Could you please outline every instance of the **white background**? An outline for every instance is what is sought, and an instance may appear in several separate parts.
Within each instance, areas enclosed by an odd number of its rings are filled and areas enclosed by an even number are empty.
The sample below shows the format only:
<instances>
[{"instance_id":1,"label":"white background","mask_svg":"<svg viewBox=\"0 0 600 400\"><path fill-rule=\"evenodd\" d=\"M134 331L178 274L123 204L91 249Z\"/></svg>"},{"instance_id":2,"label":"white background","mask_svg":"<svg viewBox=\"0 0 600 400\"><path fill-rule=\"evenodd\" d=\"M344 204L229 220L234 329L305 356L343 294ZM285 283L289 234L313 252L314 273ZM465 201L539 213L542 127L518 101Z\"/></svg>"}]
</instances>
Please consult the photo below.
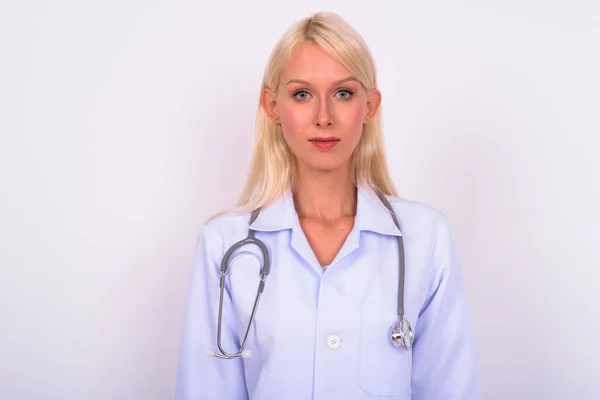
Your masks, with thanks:
<instances>
[{"instance_id":1,"label":"white background","mask_svg":"<svg viewBox=\"0 0 600 400\"><path fill-rule=\"evenodd\" d=\"M259 86L266 60L277 39L292 22L320 10L336 11L360 31L369 44L378 64L387 151L393 176L403 197L426 202L448 215L459 247L472 306L484 399L600 399L599 367L600 197L600 3L593 1L406 2L402 1L239 1L45 1L1 0L0 11L0 399L167 399L173 397L178 343L196 234L206 217L235 203L248 168Z\"/></svg>"}]
</instances>

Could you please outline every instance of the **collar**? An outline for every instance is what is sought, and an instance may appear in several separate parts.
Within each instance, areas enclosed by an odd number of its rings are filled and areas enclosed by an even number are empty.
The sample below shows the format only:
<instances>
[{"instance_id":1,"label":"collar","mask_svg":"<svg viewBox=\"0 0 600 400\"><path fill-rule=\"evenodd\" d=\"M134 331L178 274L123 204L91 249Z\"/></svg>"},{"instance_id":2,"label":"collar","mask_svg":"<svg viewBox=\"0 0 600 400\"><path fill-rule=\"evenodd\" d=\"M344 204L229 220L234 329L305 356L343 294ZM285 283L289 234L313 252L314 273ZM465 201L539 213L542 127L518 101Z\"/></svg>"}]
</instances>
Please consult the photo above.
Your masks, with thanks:
<instances>
[{"instance_id":1,"label":"collar","mask_svg":"<svg viewBox=\"0 0 600 400\"><path fill-rule=\"evenodd\" d=\"M380 201L372 188L358 184L357 197L357 213L355 221L356 227L359 231L370 231L385 235L402 236L402 234L395 224L387 209ZM300 226L291 191L288 189L282 196L263 208L254 222L250 225L250 229L257 231L276 231L290 229ZM387 196L388 200L391 198Z\"/></svg>"}]
</instances>

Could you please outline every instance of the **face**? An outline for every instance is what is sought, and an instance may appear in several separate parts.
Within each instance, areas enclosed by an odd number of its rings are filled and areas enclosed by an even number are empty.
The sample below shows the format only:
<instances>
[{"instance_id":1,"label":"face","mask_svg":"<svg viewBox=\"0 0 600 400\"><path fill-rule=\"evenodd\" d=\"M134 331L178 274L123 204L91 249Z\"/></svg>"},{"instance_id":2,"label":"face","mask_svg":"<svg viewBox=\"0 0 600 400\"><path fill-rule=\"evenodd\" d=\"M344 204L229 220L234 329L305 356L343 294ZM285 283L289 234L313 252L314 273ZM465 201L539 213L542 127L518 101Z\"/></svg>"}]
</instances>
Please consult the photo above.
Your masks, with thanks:
<instances>
[{"instance_id":1,"label":"face","mask_svg":"<svg viewBox=\"0 0 600 400\"><path fill-rule=\"evenodd\" d=\"M285 140L296 157L299 168L307 168L323 171L329 171L348 167L351 161L351 156L359 141L363 127L375 114L381 101L381 96L378 90L366 91L359 81L343 66L331 57L317 45L311 43L297 46L289 61L281 73L279 87L277 94L266 88L261 95L262 106L272 120L281 126Z\"/></svg>"}]
</instances>

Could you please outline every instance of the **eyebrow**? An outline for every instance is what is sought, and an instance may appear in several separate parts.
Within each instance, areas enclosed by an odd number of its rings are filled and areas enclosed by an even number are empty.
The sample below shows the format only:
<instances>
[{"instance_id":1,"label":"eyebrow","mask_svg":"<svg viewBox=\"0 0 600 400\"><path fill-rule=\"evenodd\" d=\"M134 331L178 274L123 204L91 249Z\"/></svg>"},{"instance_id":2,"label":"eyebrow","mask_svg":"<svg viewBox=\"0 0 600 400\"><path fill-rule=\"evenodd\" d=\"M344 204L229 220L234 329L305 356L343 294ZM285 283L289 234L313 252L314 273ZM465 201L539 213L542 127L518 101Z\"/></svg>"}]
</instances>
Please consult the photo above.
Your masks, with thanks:
<instances>
[{"instance_id":1,"label":"eyebrow","mask_svg":"<svg viewBox=\"0 0 600 400\"><path fill-rule=\"evenodd\" d=\"M336 81L332 84L335 86L350 81L354 81L359 82L358 79L353 76L351 76L340 80ZM292 83L296 83L305 85L310 86L310 82L302 80L296 79L291 79L285 84L288 85Z\"/></svg>"}]
</instances>

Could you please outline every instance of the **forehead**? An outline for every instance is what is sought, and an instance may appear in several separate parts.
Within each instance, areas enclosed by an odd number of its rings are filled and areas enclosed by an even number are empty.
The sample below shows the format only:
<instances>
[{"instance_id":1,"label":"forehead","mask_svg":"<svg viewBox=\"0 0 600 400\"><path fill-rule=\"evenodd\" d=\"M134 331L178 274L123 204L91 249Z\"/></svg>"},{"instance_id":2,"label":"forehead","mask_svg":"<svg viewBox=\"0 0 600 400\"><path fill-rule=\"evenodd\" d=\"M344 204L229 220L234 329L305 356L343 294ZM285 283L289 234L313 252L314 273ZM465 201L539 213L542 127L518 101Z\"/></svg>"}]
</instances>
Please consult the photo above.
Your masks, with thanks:
<instances>
[{"instance_id":1,"label":"forehead","mask_svg":"<svg viewBox=\"0 0 600 400\"><path fill-rule=\"evenodd\" d=\"M288 62L281 72L282 83L285 84L290 79L299 79L308 81L314 84L343 79L352 75L346 68L332 57L319 46L313 43L304 43L295 48Z\"/></svg>"}]
</instances>

